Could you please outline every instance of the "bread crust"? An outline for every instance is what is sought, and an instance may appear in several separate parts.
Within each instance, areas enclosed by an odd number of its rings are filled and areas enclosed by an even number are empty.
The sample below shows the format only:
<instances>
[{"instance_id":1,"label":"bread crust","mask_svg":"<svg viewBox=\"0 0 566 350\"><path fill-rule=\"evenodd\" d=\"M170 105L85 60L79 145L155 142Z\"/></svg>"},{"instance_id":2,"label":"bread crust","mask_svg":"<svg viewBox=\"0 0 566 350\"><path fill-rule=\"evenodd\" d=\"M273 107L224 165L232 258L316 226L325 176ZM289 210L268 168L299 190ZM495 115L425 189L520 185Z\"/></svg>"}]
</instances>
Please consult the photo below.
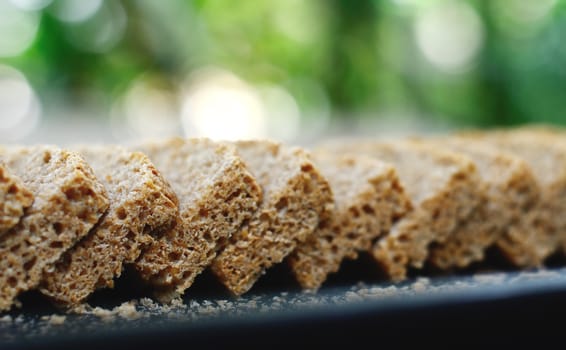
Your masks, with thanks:
<instances>
[{"instance_id":1,"label":"bread crust","mask_svg":"<svg viewBox=\"0 0 566 350\"><path fill-rule=\"evenodd\" d=\"M408 141L377 142L371 139L330 143L325 146L329 150L367 155L392 164L397 170L402 184L411 200L413 210L409 212L393 226L389 233L375 243L370 252L388 277L396 282L406 279L409 268L421 269L429 255L429 246L434 243L444 243L460 222L468 218L480 201L480 196L477 190L480 186L480 180L474 164L469 158L431 146Z\"/></svg>"},{"instance_id":2,"label":"bread crust","mask_svg":"<svg viewBox=\"0 0 566 350\"><path fill-rule=\"evenodd\" d=\"M165 302L183 294L193 283L196 276L208 267L233 234L238 230L244 221L248 220L257 209L261 195L261 189L242 161L237 155L234 146L222 144L206 139L175 139L146 143L135 147L147 155L170 183L179 200L179 217L174 227L153 243L142 255L135 265L141 277L152 285L156 291L156 297Z\"/></svg>"},{"instance_id":3,"label":"bread crust","mask_svg":"<svg viewBox=\"0 0 566 350\"><path fill-rule=\"evenodd\" d=\"M484 143L490 145L500 151L509 153L525 161L531 170L540 190L540 199L537 205L522 220L521 225L511 230L507 236L507 242L503 241L498 244L501 246L510 247L524 241L524 249L515 255L521 254L529 259L517 257L517 263L525 267L533 267L542 266L545 259L554 253L560 251L566 239L566 218L563 214L566 210L566 148L566 144L558 140L542 129L526 129L497 130L488 132L471 132L459 135L467 140L477 143Z\"/></svg>"},{"instance_id":4,"label":"bread crust","mask_svg":"<svg viewBox=\"0 0 566 350\"><path fill-rule=\"evenodd\" d=\"M536 252L529 246L535 231L526 229L526 218L530 216L532 209L536 206L540 196L540 190L529 167L523 160L508 153L501 152L488 145L472 143L456 137L450 137L428 141L456 152L461 153L470 158L476 165L481 178L486 187L480 204L470 217L456 228L453 235L444 243L434 246L431 250L430 262L437 268L446 270L454 268L464 268L475 262L483 260L485 255L485 250L495 244L510 263L519 266L530 266L539 264Z\"/></svg>"},{"instance_id":5,"label":"bread crust","mask_svg":"<svg viewBox=\"0 0 566 350\"><path fill-rule=\"evenodd\" d=\"M140 255L159 235L172 226L178 215L177 198L170 186L146 156L138 152L131 152L119 146L84 146L75 148L91 165L96 175L104 185L109 195L110 205L107 212L100 221L85 238L64 254L53 270L45 275L40 291L59 304L69 307L82 302L98 288L113 287L114 279L121 275L124 264L134 263Z\"/></svg>"},{"instance_id":6,"label":"bread crust","mask_svg":"<svg viewBox=\"0 0 566 350\"><path fill-rule=\"evenodd\" d=\"M410 208L410 201L407 197L393 166L370 157L355 155L337 155L322 151L314 151L313 156L314 162L329 182L334 194L335 209L332 215L320 223L315 232L303 243L298 246L289 258L291 269L300 285L306 289L316 290L321 286L330 273L337 272L343 259L356 259L359 252L369 250L376 239L387 233L393 224L403 216Z\"/></svg>"},{"instance_id":7,"label":"bread crust","mask_svg":"<svg viewBox=\"0 0 566 350\"><path fill-rule=\"evenodd\" d=\"M89 165L77 153L50 146L32 146L0 149L0 154L10 168L34 194L35 200L18 224L0 239L0 309L5 310L9 309L19 293L37 287L44 273L52 271L55 263L62 254L87 234L98 221L108 207L108 197L102 184L98 181Z\"/></svg>"},{"instance_id":8,"label":"bread crust","mask_svg":"<svg viewBox=\"0 0 566 350\"><path fill-rule=\"evenodd\" d=\"M328 183L312 162L309 155L305 150L294 147L286 147L278 142L261 141L244 141L235 143L239 154L262 187L263 199L258 210L233 236L225 248L214 261L211 267L213 272L233 295L240 295L248 291L268 268L283 261L294 249L311 235L319 224L319 220L323 220L330 215L333 205L332 192Z\"/></svg>"}]
</instances>

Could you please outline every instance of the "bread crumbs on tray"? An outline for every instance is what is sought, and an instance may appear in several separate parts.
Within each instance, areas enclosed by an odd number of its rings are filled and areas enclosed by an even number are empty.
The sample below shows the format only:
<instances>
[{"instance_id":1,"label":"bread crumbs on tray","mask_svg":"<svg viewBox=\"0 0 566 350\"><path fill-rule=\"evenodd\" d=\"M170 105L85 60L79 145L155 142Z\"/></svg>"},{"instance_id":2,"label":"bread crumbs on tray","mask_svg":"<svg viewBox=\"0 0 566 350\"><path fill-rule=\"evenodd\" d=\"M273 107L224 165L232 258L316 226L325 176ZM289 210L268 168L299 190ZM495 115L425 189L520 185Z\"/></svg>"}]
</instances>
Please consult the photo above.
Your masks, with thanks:
<instances>
[{"instance_id":1,"label":"bread crumbs on tray","mask_svg":"<svg viewBox=\"0 0 566 350\"><path fill-rule=\"evenodd\" d=\"M42 316L40 320L45 321L50 325L56 326L61 325L65 323L67 317L63 315L57 315L53 314L55 315Z\"/></svg>"}]
</instances>

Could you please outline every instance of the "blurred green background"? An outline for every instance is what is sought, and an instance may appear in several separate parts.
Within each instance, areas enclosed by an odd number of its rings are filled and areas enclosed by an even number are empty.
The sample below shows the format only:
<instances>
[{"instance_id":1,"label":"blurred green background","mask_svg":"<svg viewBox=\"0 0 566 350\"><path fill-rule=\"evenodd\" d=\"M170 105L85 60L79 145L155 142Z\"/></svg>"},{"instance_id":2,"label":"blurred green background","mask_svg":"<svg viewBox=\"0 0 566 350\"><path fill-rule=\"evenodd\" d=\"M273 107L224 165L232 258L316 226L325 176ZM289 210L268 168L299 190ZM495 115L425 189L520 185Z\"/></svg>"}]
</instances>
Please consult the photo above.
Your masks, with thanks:
<instances>
[{"instance_id":1,"label":"blurred green background","mask_svg":"<svg viewBox=\"0 0 566 350\"><path fill-rule=\"evenodd\" d=\"M426 129L502 126L531 122L566 123L566 0L379 0L367 1L329 0L259 0L251 1L201 0L190 1L172 0L0 0L0 136L4 141L107 140L179 134L220 138L274 137L286 140L311 139L349 130Z\"/></svg>"}]
</instances>

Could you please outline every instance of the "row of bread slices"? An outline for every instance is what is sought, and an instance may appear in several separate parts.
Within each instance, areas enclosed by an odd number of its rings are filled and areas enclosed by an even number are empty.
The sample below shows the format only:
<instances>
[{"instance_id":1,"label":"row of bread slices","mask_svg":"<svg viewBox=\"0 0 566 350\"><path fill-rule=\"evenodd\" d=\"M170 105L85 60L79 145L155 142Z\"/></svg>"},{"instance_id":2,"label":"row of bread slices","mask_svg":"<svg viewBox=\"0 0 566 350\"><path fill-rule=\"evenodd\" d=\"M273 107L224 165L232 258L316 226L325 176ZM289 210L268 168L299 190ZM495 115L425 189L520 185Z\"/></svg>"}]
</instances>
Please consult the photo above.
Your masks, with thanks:
<instances>
[{"instance_id":1,"label":"row of bread slices","mask_svg":"<svg viewBox=\"0 0 566 350\"><path fill-rule=\"evenodd\" d=\"M155 292L155 296L164 302L181 295L207 267L235 295L245 294L272 265L286 262L302 288L319 289L329 274L337 271L343 259L355 259L360 251L368 251L391 280L404 280L409 269L421 269L427 264L444 271L464 267L483 259L486 248L495 247L516 267L540 267L549 255L566 250L566 151L566 133L546 128L524 128L435 137L384 141L352 139L328 142L309 152L269 141L215 142L204 139L173 139L144 143L127 149L119 146L82 146L67 150L52 146L0 147L0 310L10 309L21 292L35 288L61 306L74 306L86 300L96 289L111 287L127 263Z\"/></svg>"}]
</instances>

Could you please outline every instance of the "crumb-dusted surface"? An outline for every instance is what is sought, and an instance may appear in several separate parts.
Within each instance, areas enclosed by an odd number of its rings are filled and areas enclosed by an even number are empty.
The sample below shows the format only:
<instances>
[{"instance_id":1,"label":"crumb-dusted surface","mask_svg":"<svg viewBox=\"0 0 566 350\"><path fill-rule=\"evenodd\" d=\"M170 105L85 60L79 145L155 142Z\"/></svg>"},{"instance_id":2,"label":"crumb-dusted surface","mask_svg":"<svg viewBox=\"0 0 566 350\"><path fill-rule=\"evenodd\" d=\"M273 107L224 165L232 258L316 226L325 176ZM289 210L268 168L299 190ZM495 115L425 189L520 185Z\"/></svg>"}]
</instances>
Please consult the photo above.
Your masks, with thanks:
<instances>
[{"instance_id":1,"label":"crumb-dusted surface","mask_svg":"<svg viewBox=\"0 0 566 350\"><path fill-rule=\"evenodd\" d=\"M88 236L64 254L62 258L44 278L41 288L42 293L52 298L58 303L68 306L75 305L83 301L98 288L113 287L115 277L120 277L124 264L135 262L142 251L153 242L153 237L158 236L171 227L178 214L177 199L170 186L146 156L138 152L131 152L119 146L86 146L76 148L94 170L95 174L107 190L110 202L108 210L96 227L92 229Z\"/></svg>"},{"instance_id":2,"label":"crumb-dusted surface","mask_svg":"<svg viewBox=\"0 0 566 350\"><path fill-rule=\"evenodd\" d=\"M76 153L49 146L30 146L32 147L0 148L0 154L12 171L21 178L23 183L35 196L34 202L17 225L0 239L0 309L8 310L19 293L38 286L44 271L50 271L63 253L89 232L109 206L105 188L96 178L92 170L84 160Z\"/></svg>"},{"instance_id":3,"label":"crumb-dusted surface","mask_svg":"<svg viewBox=\"0 0 566 350\"><path fill-rule=\"evenodd\" d=\"M276 327L289 336L289 324L312 322L322 325L331 320L343 322L345 316L354 312L358 315L370 312L372 319L387 319L394 314L398 326L407 321L407 312L412 310L422 316L438 310L466 304L474 306L474 310L486 311L483 301L488 300L495 304L500 303L502 294L507 298L520 298L533 292L542 293L549 290L565 291L566 269L507 273L479 273L472 276L461 276L449 278L431 278L421 277L394 285L390 283L361 283L322 290L318 293L287 291L265 294L251 294L236 298L217 297L204 299L174 300L170 305L161 305L147 298L121 303L103 308L98 306L86 307L75 314L34 314L33 309L18 315L0 315L0 347L14 345L27 345L26 341L42 342L42 344L69 345L69 340L74 340L74 344L88 344L89 340L96 339L110 345L116 345L116 339L120 339L124 345L131 344L125 334L136 334L135 339L159 339L171 335L171 330L176 329L188 339L192 339L196 336L210 337L208 330L227 337L225 344L233 340L229 334L237 329L239 325L255 321L253 331L266 331L266 327ZM426 306L438 305L427 312ZM517 299L527 302L531 299ZM454 319L457 323L463 319Z\"/></svg>"},{"instance_id":4,"label":"crumb-dusted surface","mask_svg":"<svg viewBox=\"0 0 566 350\"><path fill-rule=\"evenodd\" d=\"M0 236L1 236L17 224L24 213L24 210L33 204L33 195L23 184L20 179L9 171L1 161L1 156L0 158Z\"/></svg>"},{"instance_id":5,"label":"crumb-dusted surface","mask_svg":"<svg viewBox=\"0 0 566 350\"><path fill-rule=\"evenodd\" d=\"M487 143L501 151L510 153L522 159L528 164L538 183L541 192L540 201L534 210L525 219L524 227L533 228L537 234L530 238L529 245L536 255L536 260L531 265L537 266L542 264L546 258L555 252L560 250L562 244L566 239L566 217L564 213L566 209L566 164L566 145L547 135L541 134L537 131L531 131L527 129L515 129L517 130L497 131L478 133L468 133L460 136L478 143L482 142ZM523 239L519 233L515 233L515 240Z\"/></svg>"},{"instance_id":6,"label":"crumb-dusted surface","mask_svg":"<svg viewBox=\"0 0 566 350\"><path fill-rule=\"evenodd\" d=\"M166 301L182 294L193 282L196 276L209 266L225 243L256 210L260 201L261 189L249 172L233 146L216 143L206 139L195 139L185 140L176 138L170 140L139 145L137 149L148 155L151 160L171 185L179 200L180 217L175 227L153 243L135 265L141 276L158 289L158 297Z\"/></svg>"},{"instance_id":7,"label":"crumb-dusted surface","mask_svg":"<svg viewBox=\"0 0 566 350\"><path fill-rule=\"evenodd\" d=\"M390 227L410 209L410 201L405 194L394 167L370 157L351 155L337 155L324 152L316 152L312 154L315 164L330 183L334 195L335 207L333 214L319 224L317 231L295 249L289 260L292 271L303 288L318 289L326 279L329 274L338 271L343 258L356 259L359 251L367 251L377 238L389 231Z\"/></svg>"},{"instance_id":8,"label":"crumb-dusted surface","mask_svg":"<svg viewBox=\"0 0 566 350\"><path fill-rule=\"evenodd\" d=\"M219 279L233 294L240 295L248 291L268 268L283 261L297 246L313 233L320 220L329 216L333 205L332 193L329 184L316 168L305 151L299 148L292 148L268 141L244 141L236 143L238 152L263 189L263 199L257 212L232 238L227 246L219 255L212 265L212 270Z\"/></svg>"},{"instance_id":9,"label":"crumb-dusted surface","mask_svg":"<svg viewBox=\"0 0 566 350\"><path fill-rule=\"evenodd\" d=\"M410 197L414 209L396 224L392 228L388 235L379 240L372 249L372 254L388 276L395 280L403 280L407 275L408 267L422 268L429 254L429 245L433 243L444 243L460 222L467 218L480 202L480 197L477 190L481 183L475 166L469 158L431 146L408 141L382 142L362 140L327 144L324 148L335 151L369 155L396 166L402 185Z\"/></svg>"},{"instance_id":10,"label":"crumb-dusted surface","mask_svg":"<svg viewBox=\"0 0 566 350\"><path fill-rule=\"evenodd\" d=\"M540 194L536 181L529 167L523 160L489 146L469 142L465 140L454 137L434 140L435 144L465 155L471 159L475 164L482 180L486 185L485 195L482 202L467 220L458 226L446 242L434 246L431 250L430 262L438 268L447 269L455 267L462 268L474 262L483 260L485 249L496 243L498 247L509 261L518 266L532 266L538 262L537 255L531 247L532 240L536 233L535 228L529 229L524 228L526 217L531 216L533 207L537 204Z\"/></svg>"}]
</instances>

